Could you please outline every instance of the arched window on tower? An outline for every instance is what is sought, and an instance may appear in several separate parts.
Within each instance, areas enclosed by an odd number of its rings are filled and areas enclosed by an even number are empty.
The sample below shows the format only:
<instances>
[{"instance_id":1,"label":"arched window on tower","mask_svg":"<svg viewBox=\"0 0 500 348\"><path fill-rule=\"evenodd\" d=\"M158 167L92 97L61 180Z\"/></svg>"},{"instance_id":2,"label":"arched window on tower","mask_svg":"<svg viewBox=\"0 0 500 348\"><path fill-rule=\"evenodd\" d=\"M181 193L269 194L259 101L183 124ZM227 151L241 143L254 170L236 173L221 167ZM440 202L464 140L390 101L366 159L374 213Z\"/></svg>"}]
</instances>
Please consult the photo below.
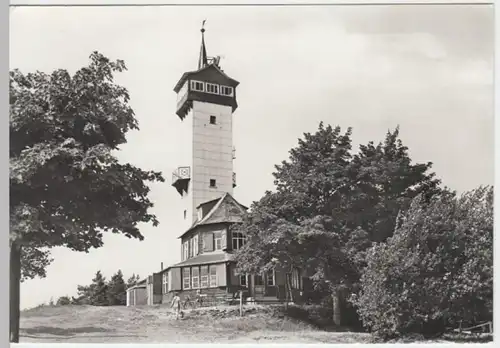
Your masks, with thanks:
<instances>
[{"instance_id":1,"label":"arched window on tower","mask_svg":"<svg viewBox=\"0 0 500 348\"><path fill-rule=\"evenodd\" d=\"M232 248L233 250L237 250L241 248L246 242L246 237L243 233L239 232L233 232L232 235Z\"/></svg>"}]
</instances>

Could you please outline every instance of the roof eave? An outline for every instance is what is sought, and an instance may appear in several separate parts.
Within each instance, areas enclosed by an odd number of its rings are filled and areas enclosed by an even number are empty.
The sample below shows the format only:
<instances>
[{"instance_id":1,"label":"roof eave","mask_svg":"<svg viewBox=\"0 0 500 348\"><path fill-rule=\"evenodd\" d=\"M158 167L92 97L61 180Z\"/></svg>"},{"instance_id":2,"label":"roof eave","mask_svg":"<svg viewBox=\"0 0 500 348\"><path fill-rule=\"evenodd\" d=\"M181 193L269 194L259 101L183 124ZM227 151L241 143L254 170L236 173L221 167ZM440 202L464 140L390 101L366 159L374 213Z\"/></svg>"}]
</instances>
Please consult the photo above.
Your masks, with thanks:
<instances>
[{"instance_id":1,"label":"roof eave","mask_svg":"<svg viewBox=\"0 0 500 348\"><path fill-rule=\"evenodd\" d=\"M198 70L194 71L190 71L183 74L180 79L175 86L173 90L177 93L178 93L189 76L189 75L194 74L209 68L213 67L218 70L221 74L231 81L233 85L233 87L237 87L240 83L240 82L230 77L221 70L216 66L214 64L210 64Z\"/></svg>"}]
</instances>

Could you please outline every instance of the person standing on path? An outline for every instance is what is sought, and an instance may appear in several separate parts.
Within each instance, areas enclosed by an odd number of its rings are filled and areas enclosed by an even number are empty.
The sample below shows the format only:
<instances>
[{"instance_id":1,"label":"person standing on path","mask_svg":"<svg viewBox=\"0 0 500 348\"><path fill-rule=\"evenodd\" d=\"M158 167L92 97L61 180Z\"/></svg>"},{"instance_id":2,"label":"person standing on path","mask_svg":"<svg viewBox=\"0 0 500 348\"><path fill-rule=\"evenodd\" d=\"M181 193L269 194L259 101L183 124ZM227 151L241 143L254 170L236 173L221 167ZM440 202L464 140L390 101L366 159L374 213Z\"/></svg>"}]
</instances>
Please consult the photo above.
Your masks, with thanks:
<instances>
[{"instance_id":1,"label":"person standing on path","mask_svg":"<svg viewBox=\"0 0 500 348\"><path fill-rule=\"evenodd\" d=\"M176 293L173 298L172 301L171 307L174 308L175 314L176 312L176 320L178 320L180 314L181 308L181 301L179 295Z\"/></svg>"}]
</instances>

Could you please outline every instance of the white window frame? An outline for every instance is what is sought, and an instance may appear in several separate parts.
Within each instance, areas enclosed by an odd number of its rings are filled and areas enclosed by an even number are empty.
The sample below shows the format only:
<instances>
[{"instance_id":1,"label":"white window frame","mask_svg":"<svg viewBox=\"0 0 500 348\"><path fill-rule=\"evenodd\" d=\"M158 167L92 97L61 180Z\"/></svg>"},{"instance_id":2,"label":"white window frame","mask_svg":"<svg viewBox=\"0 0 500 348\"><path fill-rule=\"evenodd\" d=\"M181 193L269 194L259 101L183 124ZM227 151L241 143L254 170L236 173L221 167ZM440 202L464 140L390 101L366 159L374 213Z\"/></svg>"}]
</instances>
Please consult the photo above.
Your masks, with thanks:
<instances>
[{"instance_id":1,"label":"white window frame","mask_svg":"<svg viewBox=\"0 0 500 348\"><path fill-rule=\"evenodd\" d=\"M222 85L221 84L219 88L220 92L220 95L232 97L234 96L234 91L233 87ZM229 91L229 94L224 92Z\"/></svg>"},{"instance_id":2,"label":"white window frame","mask_svg":"<svg viewBox=\"0 0 500 348\"><path fill-rule=\"evenodd\" d=\"M220 95L220 85L212 83L206 82L205 85L205 92L211 94ZM216 92L212 91L213 88L214 90L215 88Z\"/></svg>"},{"instance_id":3,"label":"white window frame","mask_svg":"<svg viewBox=\"0 0 500 348\"><path fill-rule=\"evenodd\" d=\"M209 270L209 266L207 265L205 266L201 266L200 269L200 288L208 288L209 286L209 274L210 276ZM202 269L205 268L206 270L206 275L203 275Z\"/></svg>"},{"instance_id":4,"label":"white window frame","mask_svg":"<svg viewBox=\"0 0 500 348\"><path fill-rule=\"evenodd\" d=\"M192 91L205 92L205 83L201 81L196 80L192 80L190 81L191 85L191 89ZM201 88L202 89L198 89L196 85L197 83L200 84Z\"/></svg>"},{"instance_id":5,"label":"white window frame","mask_svg":"<svg viewBox=\"0 0 500 348\"><path fill-rule=\"evenodd\" d=\"M189 250L189 258L192 258L193 256L193 250L194 252L193 243L193 239L192 237L188 240Z\"/></svg>"},{"instance_id":6,"label":"white window frame","mask_svg":"<svg viewBox=\"0 0 500 348\"><path fill-rule=\"evenodd\" d=\"M212 288L217 287L217 269L215 265L209 267L209 287ZM212 274L212 270L214 270L214 274Z\"/></svg>"},{"instance_id":7,"label":"white window frame","mask_svg":"<svg viewBox=\"0 0 500 348\"><path fill-rule=\"evenodd\" d=\"M214 232L213 237L214 235L214 251L221 250L222 250L222 232L220 231L216 231L218 232Z\"/></svg>"},{"instance_id":8,"label":"white window frame","mask_svg":"<svg viewBox=\"0 0 500 348\"><path fill-rule=\"evenodd\" d=\"M191 276L191 269L188 267L186 267L182 269L183 283L183 290L187 290L191 289L191 279L190 274ZM186 271L187 269L187 274L189 274L190 275L186 277Z\"/></svg>"},{"instance_id":9,"label":"white window frame","mask_svg":"<svg viewBox=\"0 0 500 348\"><path fill-rule=\"evenodd\" d=\"M188 241L185 241L183 244L183 252L184 260L187 260L189 257L189 248Z\"/></svg>"},{"instance_id":10,"label":"white window frame","mask_svg":"<svg viewBox=\"0 0 500 348\"><path fill-rule=\"evenodd\" d=\"M199 244L198 244L199 242L198 235L196 235L193 237L194 255L195 256L197 256L199 251L198 248L199 250Z\"/></svg>"},{"instance_id":11,"label":"white window frame","mask_svg":"<svg viewBox=\"0 0 500 348\"><path fill-rule=\"evenodd\" d=\"M232 232L232 238L231 245L233 250L237 250L244 246L246 243L246 235L240 232ZM236 243L236 248L235 246Z\"/></svg>"},{"instance_id":12,"label":"white window frame","mask_svg":"<svg viewBox=\"0 0 500 348\"><path fill-rule=\"evenodd\" d=\"M199 289L200 287L200 271L199 267L193 267L191 270L191 275L192 289ZM194 271L196 270L198 275L196 276L194 275Z\"/></svg>"},{"instance_id":13,"label":"white window frame","mask_svg":"<svg viewBox=\"0 0 500 348\"><path fill-rule=\"evenodd\" d=\"M275 275L275 271L273 268L273 270L266 273L266 286L275 286L276 284ZM273 280L272 281L270 284L269 280Z\"/></svg>"},{"instance_id":14,"label":"white window frame","mask_svg":"<svg viewBox=\"0 0 500 348\"><path fill-rule=\"evenodd\" d=\"M162 278L163 292L164 294L168 293L168 271L167 271L162 274Z\"/></svg>"}]
</instances>

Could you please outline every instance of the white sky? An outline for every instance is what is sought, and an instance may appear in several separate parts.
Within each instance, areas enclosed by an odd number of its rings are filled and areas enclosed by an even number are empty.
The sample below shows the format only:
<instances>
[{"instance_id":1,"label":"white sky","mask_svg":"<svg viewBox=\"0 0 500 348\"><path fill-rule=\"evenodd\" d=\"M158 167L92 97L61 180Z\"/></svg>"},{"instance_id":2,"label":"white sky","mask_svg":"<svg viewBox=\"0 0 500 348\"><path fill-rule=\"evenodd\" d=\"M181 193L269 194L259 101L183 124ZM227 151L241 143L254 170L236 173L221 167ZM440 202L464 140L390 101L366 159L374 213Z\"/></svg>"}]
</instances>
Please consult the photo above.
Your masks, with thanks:
<instances>
[{"instance_id":1,"label":"white sky","mask_svg":"<svg viewBox=\"0 0 500 348\"><path fill-rule=\"evenodd\" d=\"M386 7L175 7L153 8L17 8L11 12L10 66L26 72L37 70L48 72L63 67L73 72L86 64L90 53L97 49L111 59L124 59L130 71L117 76L117 81L129 89L141 130L130 134L129 141L120 154L121 159L145 168L163 171L167 183L154 185L151 194L160 223L158 228L144 226L141 231L147 239L141 242L114 235L105 237L105 246L86 254L59 248L53 250L54 263L48 268L48 278L28 281L21 286L21 305L24 309L63 295L75 295L77 284L88 284L98 269L108 277L121 268L126 277L138 272L142 277L159 270L162 260L166 266L180 260L179 236L182 217L178 193L170 185L171 171L183 162L176 150L186 141L177 137L180 121L175 114L176 94L171 90L184 71L196 69L200 39L200 22L206 18L206 42L209 55L223 54L222 66L226 73L241 82L238 91L239 108L235 114L234 136L237 155L235 166L239 183L234 196L246 206L273 187L272 166L284 160L303 132L315 131L320 120L344 128L352 125L355 144L382 140L387 130L400 124L402 138L415 161L433 161L434 169L447 186L462 191L484 184L493 184L493 8L482 6L420 6Z\"/></svg>"}]
</instances>

